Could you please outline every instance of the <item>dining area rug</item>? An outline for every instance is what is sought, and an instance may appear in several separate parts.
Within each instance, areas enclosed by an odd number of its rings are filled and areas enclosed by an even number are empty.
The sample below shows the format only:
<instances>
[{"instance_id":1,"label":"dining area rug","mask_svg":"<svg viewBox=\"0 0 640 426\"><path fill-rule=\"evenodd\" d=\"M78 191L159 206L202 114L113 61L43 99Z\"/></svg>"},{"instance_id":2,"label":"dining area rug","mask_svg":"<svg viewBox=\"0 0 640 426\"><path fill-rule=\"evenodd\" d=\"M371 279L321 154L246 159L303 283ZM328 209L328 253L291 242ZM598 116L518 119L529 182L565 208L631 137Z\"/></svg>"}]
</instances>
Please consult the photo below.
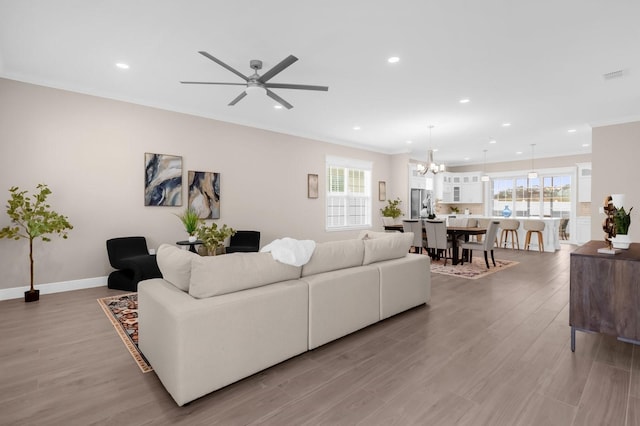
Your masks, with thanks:
<instances>
[{"instance_id":1,"label":"dining area rug","mask_svg":"<svg viewBox=\"0 0 640 426\"><path fill-rule=\"evenodd\" d=\"M116 332L143 373L153 371L153 369L144 356L140 351L138 347L138 305L137 292L101 298L97 300L102 309L114 327Z\"/></svg>"},{"instance_id":2,"label":"dining area rug","mask_svg":"<svg viewBox=\"0 0 640 426\"><path fill-rule=\"evenodd\" d=\"M453 265L449 258L445 267L444 263L444 259L438 260L431 260L431 272L445 275L449 275L473 280L481 278L491 274L496 273L516 265L520 262L495 259L496 264L495 268L489 258L490 269L487 269L483 256L474 257L471 263L467 262L463 264Z\"/></svg>"}]
</instances>

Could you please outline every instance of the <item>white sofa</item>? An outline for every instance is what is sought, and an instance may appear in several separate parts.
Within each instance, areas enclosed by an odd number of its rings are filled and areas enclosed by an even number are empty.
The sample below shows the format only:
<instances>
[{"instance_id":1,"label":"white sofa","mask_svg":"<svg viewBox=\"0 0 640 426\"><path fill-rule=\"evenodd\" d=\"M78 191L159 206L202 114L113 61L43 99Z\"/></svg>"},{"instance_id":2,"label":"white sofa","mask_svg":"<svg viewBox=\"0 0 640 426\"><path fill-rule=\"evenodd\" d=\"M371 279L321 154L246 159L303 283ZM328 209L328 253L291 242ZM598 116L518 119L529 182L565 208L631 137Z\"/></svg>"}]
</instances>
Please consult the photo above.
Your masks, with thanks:
<instances>
[{"instance_id":1,"label":"white sofa","mask_svg":"<svg viewBox=\"0 0 640 426\"><path fill-rule=\"evenodd\" d=\"M407 253L414 237L411 233L399 234L367 232L363 238L317 244L310 261L300 268L276 262L269 253L237 253L220 256L201 257L169 245L162 245L157 252L157 259L163 278L143 281L139 285L139 346L167 390L179 406L278 363L413 307L427 303L430 298L429 256Z\"/></svg>"}]
</instances>

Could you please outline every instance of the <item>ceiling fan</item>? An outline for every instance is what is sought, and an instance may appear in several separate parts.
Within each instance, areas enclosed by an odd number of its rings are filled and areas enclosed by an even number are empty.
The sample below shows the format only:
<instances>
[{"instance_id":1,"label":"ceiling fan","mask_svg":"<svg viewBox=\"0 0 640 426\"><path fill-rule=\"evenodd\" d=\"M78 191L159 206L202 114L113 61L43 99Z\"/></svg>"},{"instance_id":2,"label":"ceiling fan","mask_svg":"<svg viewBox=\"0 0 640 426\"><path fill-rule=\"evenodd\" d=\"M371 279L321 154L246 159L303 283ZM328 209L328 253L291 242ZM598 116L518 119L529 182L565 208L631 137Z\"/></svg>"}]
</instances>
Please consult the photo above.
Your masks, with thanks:
<instances>
[{"instance_id":1,"label":"ceiling fan","mask_svg":"<svg viewBox=\"0 0 640 426\"><path fill-rule=\"evenodd\" d=\"M200 54L215 62L243 79L245 83L206 82L196 81L181 81L182 84L201 84L224 85L233 85L246 86L245 90L227 105L233 106L251 92L266 92L267 95L280 104L288 109L294 108L292 105L270 90L275 88L282 89L296 89L305 90L328 91L328 87L326 86L274 83L268 83L268 81L298 60L295 56L290 55L261 76L256 72L262 68L262 61L258 60L250 60L250 67L255 71L252 75L246 76L232 67L204 51L199 51Z\"/></svg>"}]
</instances>

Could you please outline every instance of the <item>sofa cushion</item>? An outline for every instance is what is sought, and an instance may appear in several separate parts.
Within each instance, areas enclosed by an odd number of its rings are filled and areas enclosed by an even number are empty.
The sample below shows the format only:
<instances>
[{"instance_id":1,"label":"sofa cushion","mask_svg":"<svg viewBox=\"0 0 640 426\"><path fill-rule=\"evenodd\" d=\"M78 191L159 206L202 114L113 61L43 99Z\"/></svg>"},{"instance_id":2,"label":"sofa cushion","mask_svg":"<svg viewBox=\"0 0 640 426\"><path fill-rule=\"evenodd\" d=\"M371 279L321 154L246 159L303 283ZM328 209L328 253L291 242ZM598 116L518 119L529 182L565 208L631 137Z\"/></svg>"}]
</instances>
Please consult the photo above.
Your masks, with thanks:
<instances>
[{"instance_id":1,"label":"sofa cushion","mask_svg":"<svg viewBox=\"0 0 640 426\"><path fill-rule=\"evenodd\" d=\"M368 231L364 231L364 230L359 233L358 238L363 240L381 238L391 237L397 234L399 234L399 232L390 232Z\"/></svg>"},{"instance_id":2,"label":"sofa cushion","mask_svg":"<svg viewBox=\"0 0 640 426\"><path fill-rule=\"evenodd\" d=\"M361 266L364 258L364 245L362 239L352 239L350 240L335 241L316 244L315 250L309 262L303 266L301 276L307 276L329 271L342 269L357 266Z\"/></svg>"},{"instance_id":3,"label":"sofa cushion","mask_svg":"<svg viewBox=\"0 0 640 426\"><path fill-rule=\"evenodd\" d=\"M191 260L200 257L189 251L181 249L169 244L162 244L157 250L156 261L164 279L172 284L176 287L185 292L189 290L189 286L191 274Z\"/></svg>"},{"instance_id":4,"label":"sofa cushion","mask_svg":"<svg viewBox=\"0 0 640 426\"><path fill-rule=\"evenodd\" d=\"M364 246L364 254L363 265L367 265L376 262L400 258L406 256L413 242L414 233L410 232L405 233L394 233L390 234L390 237L382 238L373 238L363 240Z\"/></svg>"},{"instance_id":5,"label":"sofa cushion","mask_svg":"<svg viewBox=\"0 0 640 426\"><path fill-rule=\"evenodd\" d=\"M275 261L270 253L235 253L224 255L199 257L192 260L192 265L189 294L196 298L205 298L261 286L277 282L300 278L301 268L288 265Z\"/></svg>"}]
</instances>

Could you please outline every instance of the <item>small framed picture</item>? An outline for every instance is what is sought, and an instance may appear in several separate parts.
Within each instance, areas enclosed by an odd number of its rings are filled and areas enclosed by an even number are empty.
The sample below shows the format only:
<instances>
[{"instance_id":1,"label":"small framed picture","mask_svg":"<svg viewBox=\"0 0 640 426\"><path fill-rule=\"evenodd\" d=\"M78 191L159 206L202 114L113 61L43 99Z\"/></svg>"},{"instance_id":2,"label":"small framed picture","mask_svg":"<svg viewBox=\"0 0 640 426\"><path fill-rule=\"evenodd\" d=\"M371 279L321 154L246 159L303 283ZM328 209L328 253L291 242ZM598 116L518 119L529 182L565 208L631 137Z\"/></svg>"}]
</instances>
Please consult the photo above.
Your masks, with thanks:
<instances>
[{"instance_id":1,"label":"small framed picture","mask_svg":"<svg viewBox=\"0 0 640 426\"><path fill-rule=\"evenodd\" d=\"M318 198L318 175L316 174L308 174L308 198L314 199Z\"/></svg>"},{"instance_id":2,"label":"small framed picture","mask_svg":"<svg viewBox=\"0 0 640 426\"><path fill-rule=\"evenodd\" d=\"M379 201L385 201L386 199L386 182L384 181L379 181Z\"/></svg>"}]
</instances>

